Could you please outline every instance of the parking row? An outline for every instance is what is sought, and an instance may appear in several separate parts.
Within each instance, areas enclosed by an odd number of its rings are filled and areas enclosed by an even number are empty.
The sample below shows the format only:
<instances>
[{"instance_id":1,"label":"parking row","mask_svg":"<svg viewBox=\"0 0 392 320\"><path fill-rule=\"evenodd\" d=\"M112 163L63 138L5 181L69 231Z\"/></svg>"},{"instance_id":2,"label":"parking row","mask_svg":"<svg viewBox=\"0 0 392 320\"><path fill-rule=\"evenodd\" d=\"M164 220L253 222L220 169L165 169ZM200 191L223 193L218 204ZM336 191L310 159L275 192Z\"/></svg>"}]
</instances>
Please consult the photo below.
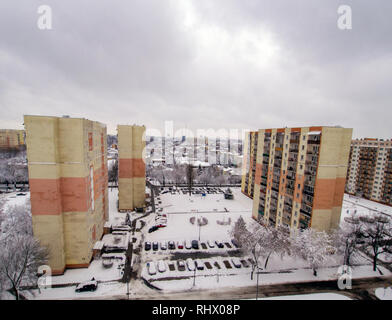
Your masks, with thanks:
<instances>
[{"instance_id":1,"label":"parking row","mask_svg":"<svg viewBox=\"0 0 392 320\"><path fill-rule=\"evenodd\" d=\"M229 240L231 241L217 240L211 240L200 242L197 240L164 241L159 241L161 242L155 241L154 242L146 241L144 244L144 249L147 251L151 250L155 251L162 250L189 249L187 250L193 249L197 250L202 249L206 250L215 248L224 249L224 248L229 249L236 249L240 247L239 243L234 239Z\"/></svg>"},{"instance_id":2,"label":"parking row","mask_svg":"<svg viewBox=\"0 0 392 320\"><path fill-rule=\"evenodd\" d=\"M223 270L249 268L251 267L252 262L251 258L240 258L235 257L229 258L218 261L211 259L195 259L189 258L185 260L169 261L160 260L158 261L150 261L146 263L146 267L149 275L163 274L167 272L173 272L177 271L181 272L186 271L194 271Z\"/></svg>"}]
</instances>

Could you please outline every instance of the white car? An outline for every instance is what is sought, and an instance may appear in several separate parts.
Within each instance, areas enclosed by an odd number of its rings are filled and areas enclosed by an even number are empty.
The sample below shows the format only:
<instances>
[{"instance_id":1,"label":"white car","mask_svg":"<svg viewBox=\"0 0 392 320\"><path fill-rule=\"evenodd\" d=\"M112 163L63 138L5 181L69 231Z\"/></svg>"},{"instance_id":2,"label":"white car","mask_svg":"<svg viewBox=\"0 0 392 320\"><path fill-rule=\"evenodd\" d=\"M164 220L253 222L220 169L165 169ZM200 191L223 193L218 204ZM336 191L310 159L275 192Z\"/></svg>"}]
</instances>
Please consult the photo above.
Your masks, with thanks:
<instances>
[{"instance_id":1,"label":"white car","mask_svg":"<svg viewBox=\"0 0 392 320\"><path fill-rule=\"evenodd\" d=\"M186 240L185 243L185 248L187 249L191 249L192 247L191 241L190 240Z\"/></svg>"},{"instance_id":2,"label":"white car","mask_svg":"<svg viewBox=\"0 0 392 320\"><path fill-rule=\"evenodd\" d=\"M186 263L189 271L194 271L195 269L195 264L194 260L191 259L191 258L187 258L189 259L186 259Z\"/></svg>"},{"instance_id":3,"label":"white car","mask_svg":"<svg viewBox=\"0 0 392 320\"><path fill-rule=\"evenodd\" d=\"M232 258L231 261L233 265L237 268L241 268L241 263L239 258Z\"/></svg>"},{"instance_id":4,"label":"white car","mask_svg":"<svg viewBox=\"0 0 392 320\"><path fill-rule=\"evenodd\" d=\"M166 271L166 265L164 261L163 260L159 260L158 263L158 271L161 272L161 273Z\"/></svg>"},{"instance_id":5,"label":"white car","mask_svg":"<svg viewBox=\"0 0 392 320\"><path fill-rule=\"evenodd\" d=\"M156 273L156 267L154 262L147 262L147 266L148 272L150 275L155 275Z\"/></svg>"},{"instance_id":6,"label":"white car","mask_svg":"<svg viewBox=\"0 0 392 320\"><path fill-rule=\"evenodd\" d=\"M209 247L210 248L214 248L215 246L214 241L210 240L209 239L207 243Z\"/></svg>"},{"instance_id":7,"label":"white car","mask_svg":"<svg viewBox=\"0 0 392 320\"><path fill-rule=\"evenodd\" d=\"M167 250L167 245L165 241L164 241L160 243L160 246L161 250Z\"/></svg>"}]
</instances>

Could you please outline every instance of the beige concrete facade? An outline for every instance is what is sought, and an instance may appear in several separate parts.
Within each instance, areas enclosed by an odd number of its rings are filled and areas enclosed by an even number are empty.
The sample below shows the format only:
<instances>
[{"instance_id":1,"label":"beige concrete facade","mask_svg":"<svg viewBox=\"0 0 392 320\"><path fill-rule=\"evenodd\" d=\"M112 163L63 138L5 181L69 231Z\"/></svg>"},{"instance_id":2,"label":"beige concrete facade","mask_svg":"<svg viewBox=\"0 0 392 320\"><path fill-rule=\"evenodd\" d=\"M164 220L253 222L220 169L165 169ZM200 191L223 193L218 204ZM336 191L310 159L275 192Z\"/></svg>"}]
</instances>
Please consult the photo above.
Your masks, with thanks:
<instances>
[{"instance_id":1,"label":"beige concrete facade","mask_svg":"<svg viewBox=\"0 0 392 320\"><path fill-rule=\"evenodd\" d=\"M65 268L82 267L88 266L91 260L94 243L102 237L104 224L108 217L108 191L106 126L100 123L78 118L65 118L38 116L25 116L24 121L26 132L26 139L32 214L34 235L50 250L50 264L53 274L62 274Z\"/></svg>"},{"instance_id":2,"label":"beige concrete facade","mask_svg":"<svg viewBox=\"0 0 392 320\"><path fill-rule=\"evenodd\" d=\"M119 211L131 211L145 206L145 192L146 182L145 159L145 130L146 130L145 126L137 126L119 125L117 129L118 133L118 145L119 167Z\"/></svg>"},{"instance_id":3,"label":"beige concrete facade","mask_svg":"<svg viewBox=\"0 0 392 320\"><path fill-rule=\"evenodd\" d=\"M352 130L338 127L305 127L301 128L287 128L259 130L258 133L256 165L254 179L254 193L252 213L253 218L275 226L283 224L294 229L311 227L315 229L328 231L337 227L339 223L344 191Z\"/></svg>"}]
</instances>

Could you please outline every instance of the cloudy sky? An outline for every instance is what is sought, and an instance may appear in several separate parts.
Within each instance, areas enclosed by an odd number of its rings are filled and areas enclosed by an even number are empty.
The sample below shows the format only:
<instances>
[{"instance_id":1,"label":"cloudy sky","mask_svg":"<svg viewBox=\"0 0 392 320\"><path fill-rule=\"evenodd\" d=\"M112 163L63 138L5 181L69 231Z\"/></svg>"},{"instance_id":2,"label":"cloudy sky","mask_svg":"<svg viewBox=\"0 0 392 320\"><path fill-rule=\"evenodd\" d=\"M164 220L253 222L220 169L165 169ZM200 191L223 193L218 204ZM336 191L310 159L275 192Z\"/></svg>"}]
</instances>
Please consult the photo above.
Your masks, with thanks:
<instances>
[{"instance_id":1,"label":"cloudy sky","mask_svg":"<svg viewBox=\"0 0 392 320\"><path fill-rule=\"evenodd\" d=\"M0 0L0 128L23 128L23 114L31 114L82 117L107 123L109 133L115 133L116 124L144 124L149 128L163 130L165 120L173 121L175 128L202 129L251 129L316 125L338 125L354 128L354 137L368 137L391 138L392 100L392 1L388 0L284 0L122 0L44 0ZM352 30L341 30L337 27L338 7L344 3L352 7ZM36 10L44 3L52 8L52 30L40 30L37 26L39 15Z\"/></svg>"}]
</instances>

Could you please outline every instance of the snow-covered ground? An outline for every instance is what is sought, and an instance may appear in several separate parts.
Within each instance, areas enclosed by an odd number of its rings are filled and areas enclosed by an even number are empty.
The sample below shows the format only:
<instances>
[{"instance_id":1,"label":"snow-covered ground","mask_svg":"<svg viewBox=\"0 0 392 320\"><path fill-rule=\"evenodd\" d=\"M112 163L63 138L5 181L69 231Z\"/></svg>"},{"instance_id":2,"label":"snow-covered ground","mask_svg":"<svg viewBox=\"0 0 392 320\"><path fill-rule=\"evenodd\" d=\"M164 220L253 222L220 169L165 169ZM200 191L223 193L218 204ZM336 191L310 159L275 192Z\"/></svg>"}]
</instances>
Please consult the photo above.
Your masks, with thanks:
<instances>
[{"instance_id":1,"label":"snow-covered ground","mask_svg":"<svg viewBox=\"0 0 392 320\"><path fill-rule=\"evenodd\" d=\"M340 294L332 293L315 293L313 294L292 295L286 296L281 296L265 298L260 298L257 300L353 300L348 297Z\"/></svg>"},{"instance_id":2,"label":"snow-covered ground","mask_svg":"<svg viewBox=\"0 0 392 320\"><path fill-rule=\"evenodd\" d=\"M341 214L341 222L346 217L352 214L361 215L372 215L376 213L383 213L392 216L392 207L390 206L384 205L376 202L346 194L344 194L343 204Z\"/></svg>"},{"instance_id":3,"label":"snow-covered ground","mask_svg":"<svg viewBox=\"0 0 392 320\"><path fill-rule=\"evenodd\" d=\"M375 290L375 295L381 300L392 300L392 287L387 287L389 288L379 288Z\"/></svg>"},{"instance_id":4,"label":"snow-covered ground","mask_svg":"<svg viewBox=\"0 0 392 320\"><path fill-rule=\"evenodd\" d=\"M135 246L146 241L169 241L198 240L200 235L201 243L210 240L223 240L231 245L229 232L237 219L241 216L249 224L257 223L251 218L252 200L241 193L240 188L232 188L234 195L234 200L225 200L223 193L213 194L208 194L204 197L196 194L191 196L180 193L167 193L159 195L160 204L156 198L157 209L167 215L167 226L151 233L146 231L155 224L156 214L151 214L137 222L136 229L143 228L132 236L137 239ZM236 268L231 261L235 248L220 248L199 249L201 250L186 249L146 251L142 248L140 257L141 276L150 281L155 286L167 291L175 291L188 290L192 288L203 289L237 287L255 285L255 278L250 280L250 267ZM117 268L121 261L114 259L114 265L106 270L102 265L102 259L92 261L89 268L66 270L64 275L52 277L52 284L73 284L68 287L43 289L41 293L36 295L35 299L45 299L92 298L126 294L126 285L117 281L121 276L121 270ZM273 256L270 260L268 269L259 274L259 280L261 284L273 284L291 282L337 279L339 261L331 259L327 267L318 270L318 276L315 277L304 261L290 257L281 258ZM342 218L355 210L359 213L371 213L368 208L379 210L386 213L392 212L390 207L366 200L345 196L342 211ZM179 271L176 263L182 253L202 253L202 262L210 262L212 269L196 270L195 287L193 283L194 271ZM120 225L124 222L126 214L117 212L118 189L109 189L109 222L113 225ZM357 266L353 268L353 278L379 276L379 272L373 272L370 261L362 256L358 256L353 259ZM100 281L97 292L75 293L75 284L93 278ZM147 272L146 263L151 262L155 263L159 260L164 260L168 271L151 276ZM7 198L6 207L19 204L24 204L29 198L29 192L24 196L16 196L16 192L0 196ZM192 217L198 218L203 217L208 220L207 225L200 227L190 222ZM133 295L138 294L141 285L136 285L130 289ZM389 271L380 266L383 275L391 275ZM168 263L173 264L176 268L171 272L168 267ZM291 298L306 299L306 295L288 297ZM215 268L213 262L218 262L222 269ZM131 218L140 217L138 213L131 213ZM230 264L231 268L225 267L223 260ZM384 297L391 296L388 290ZM327 299L329 294L320 298ZM312 299L317 299L314 294Z\"/></svg>"}]
</instances>

